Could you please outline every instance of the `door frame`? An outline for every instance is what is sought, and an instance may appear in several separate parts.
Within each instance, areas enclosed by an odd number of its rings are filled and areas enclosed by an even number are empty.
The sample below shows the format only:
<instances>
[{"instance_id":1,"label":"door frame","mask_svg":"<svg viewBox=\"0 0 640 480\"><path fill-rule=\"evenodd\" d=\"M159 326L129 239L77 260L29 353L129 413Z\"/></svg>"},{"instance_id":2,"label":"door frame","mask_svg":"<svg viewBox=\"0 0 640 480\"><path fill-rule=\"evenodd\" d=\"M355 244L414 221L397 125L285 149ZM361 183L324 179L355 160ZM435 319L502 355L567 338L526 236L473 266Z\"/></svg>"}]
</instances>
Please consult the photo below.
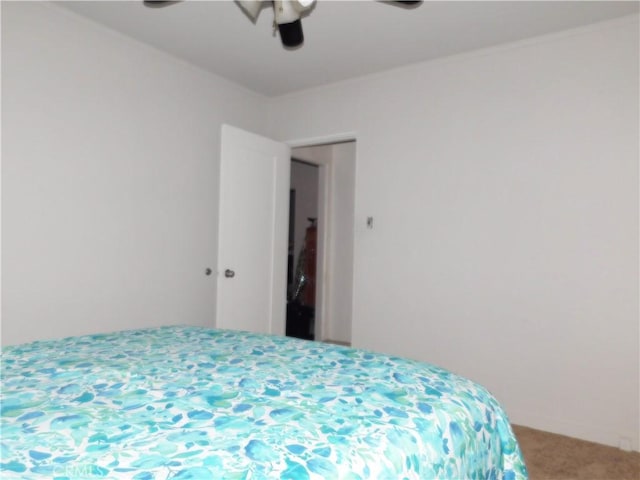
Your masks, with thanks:
<instances>
[{"instance_id":1,"label":"door frame","mask_svg":"<svg viewBox=\"0 0 640 480\"><path fill-rule=\"evenodd\" d=\"M329 279L327 273L329 261L332 255L329 237L330 229L328 228L332 201L332 177L333 161L304 160L319 167L318 178L318 223L316 279L316 297L314 339L318 341L329 340L324 336L327 329L327 318L325 313L328 309L329 297ZM357 136L355 132L345 132L347 133L336 134L297 140L284 141L291 149L298 148L307 148L325 146L348 142L357 142ZM351 326L353 329L353 311L354 303L352 298L350 316ZM355 264L355 243L354 246L354 254L351 260ZM353 160L357 163L357 158Z\"/></svg>"}]
</instances>

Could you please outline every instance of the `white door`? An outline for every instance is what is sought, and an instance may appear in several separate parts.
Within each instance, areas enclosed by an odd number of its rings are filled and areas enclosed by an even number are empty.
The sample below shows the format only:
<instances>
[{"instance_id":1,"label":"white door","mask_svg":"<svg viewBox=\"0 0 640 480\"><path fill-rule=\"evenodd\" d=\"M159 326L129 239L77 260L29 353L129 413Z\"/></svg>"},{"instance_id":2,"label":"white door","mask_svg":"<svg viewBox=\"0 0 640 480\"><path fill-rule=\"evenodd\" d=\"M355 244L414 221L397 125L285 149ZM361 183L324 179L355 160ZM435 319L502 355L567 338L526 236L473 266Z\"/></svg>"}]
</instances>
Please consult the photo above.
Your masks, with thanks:
<instances>
[{"instance_id":1,"label":"white door","mask_svg":"<svg viewBox=\"0 0 640 480\"><path fill-rule=\"evenodd\" d=\"M221 135L221 153L217 274L216 327L221 328L285 335L286 318L286 279L290 168L290 149L287 145L223 124Z\"/></svg>"}]
</instances>

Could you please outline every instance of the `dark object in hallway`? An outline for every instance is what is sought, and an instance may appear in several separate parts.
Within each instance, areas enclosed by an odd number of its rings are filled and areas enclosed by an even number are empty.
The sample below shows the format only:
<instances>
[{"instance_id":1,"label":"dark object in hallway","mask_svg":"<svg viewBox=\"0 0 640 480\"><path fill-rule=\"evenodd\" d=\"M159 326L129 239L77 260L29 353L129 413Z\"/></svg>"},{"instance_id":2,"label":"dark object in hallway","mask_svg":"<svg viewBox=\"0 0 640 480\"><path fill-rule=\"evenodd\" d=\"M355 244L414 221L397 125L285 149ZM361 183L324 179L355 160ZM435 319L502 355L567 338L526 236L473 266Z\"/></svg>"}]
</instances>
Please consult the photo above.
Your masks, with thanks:
<instances>
[{"instance_id":1,"label":"dark object in hallway","mask_svg":"<svg viewBox=\"0 0 640 480\"><path fill-rule=\"evenodd\" d=\"M298 301L294 300L287 303L286 337L287 336L295 337L308 340L314 340L313 329L313 322L316 308L303 305L301 305Z\"/></svg>"},{"instance_id":2,"label":"dark object in hallway","mask_svg":"<svg viewBox=\"0 0 640 480\"><path fill-rule=\"evenodd\" d=\"M297 301L306 306L315 307L315 301L316 285L315 281L316 274L317 222L317 218L307 218L312 223L307 227L304 242L300 251L297 264L292 295L292 300Z\"/></svg>"},{"instance_id":3,"label":"dark object in hallway","mask_svg":"<svg viewBox=\"0 0 640 480\"><path fill-rule=\"evenodd\" d=\"M287 305L286 328L286 336L290 336L314 341L315 300L316 286L315 280L316 271L317 218L308 218L311 224L307 228L304 242L299 255L292 295Z\"/></svg>"}]
</instances>

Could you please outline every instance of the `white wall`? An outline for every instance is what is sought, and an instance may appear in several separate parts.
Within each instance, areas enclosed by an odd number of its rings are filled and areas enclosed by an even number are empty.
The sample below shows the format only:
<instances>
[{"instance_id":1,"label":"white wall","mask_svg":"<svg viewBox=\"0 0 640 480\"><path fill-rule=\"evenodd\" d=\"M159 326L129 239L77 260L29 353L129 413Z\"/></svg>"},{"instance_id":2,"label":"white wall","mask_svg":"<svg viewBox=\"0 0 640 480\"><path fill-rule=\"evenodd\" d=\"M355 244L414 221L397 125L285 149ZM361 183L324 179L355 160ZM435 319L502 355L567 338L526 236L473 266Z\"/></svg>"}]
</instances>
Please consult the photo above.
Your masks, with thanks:
<instances>
[{"instance_id":1,"label":"white wall","mask_svg":"<svg viewBox=\"0 0 640 480\"><path fill-rule=\"evenodd\" d=\"M215 299L215 276L204 276L205 267L215 267L217 194L220 125L223 121L262 134L267 109L265 99L53 5L31 2L2 2L2 221L3 239L2 342L8 344L93 332L180 323L213 326Z\"/></svg>"},{"instance_id":2,"label":"white wall","mask_svg":"<svg viewBox=\"0 0 640 480\"><path fill-rule=\"evenodd\" d=\"M623 436L639 449L638 192L638 16L420 65L272 99L269 122L273 138L294 142L355 131L357 139L353 345L401 354L438 364L472 378L487 386L504 404L514 422L615 445ZM372 231L364 227L367 215L375 218Z\"/></svg>"}]
</instances>

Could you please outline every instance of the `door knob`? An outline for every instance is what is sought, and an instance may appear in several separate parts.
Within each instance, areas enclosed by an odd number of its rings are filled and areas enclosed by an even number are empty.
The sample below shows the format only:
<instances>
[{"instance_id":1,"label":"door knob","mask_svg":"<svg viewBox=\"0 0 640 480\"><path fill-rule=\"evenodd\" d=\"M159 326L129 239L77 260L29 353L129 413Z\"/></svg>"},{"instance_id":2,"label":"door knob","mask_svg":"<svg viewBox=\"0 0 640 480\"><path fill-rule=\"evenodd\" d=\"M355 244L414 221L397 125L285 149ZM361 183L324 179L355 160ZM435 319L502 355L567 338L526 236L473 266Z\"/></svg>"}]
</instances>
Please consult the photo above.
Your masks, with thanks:
<instances>
[{"instance_id":1,"label":"door knob","mask_svg":"<svg viewBox=\"0 0 640 480\"><path fill-rule=\"evenodd\" d=\"M226 269L224 273L225 277L228 278L233 278L235 276L235 272L234 271L230 269Z\"/></svg>"}]
</instances>

